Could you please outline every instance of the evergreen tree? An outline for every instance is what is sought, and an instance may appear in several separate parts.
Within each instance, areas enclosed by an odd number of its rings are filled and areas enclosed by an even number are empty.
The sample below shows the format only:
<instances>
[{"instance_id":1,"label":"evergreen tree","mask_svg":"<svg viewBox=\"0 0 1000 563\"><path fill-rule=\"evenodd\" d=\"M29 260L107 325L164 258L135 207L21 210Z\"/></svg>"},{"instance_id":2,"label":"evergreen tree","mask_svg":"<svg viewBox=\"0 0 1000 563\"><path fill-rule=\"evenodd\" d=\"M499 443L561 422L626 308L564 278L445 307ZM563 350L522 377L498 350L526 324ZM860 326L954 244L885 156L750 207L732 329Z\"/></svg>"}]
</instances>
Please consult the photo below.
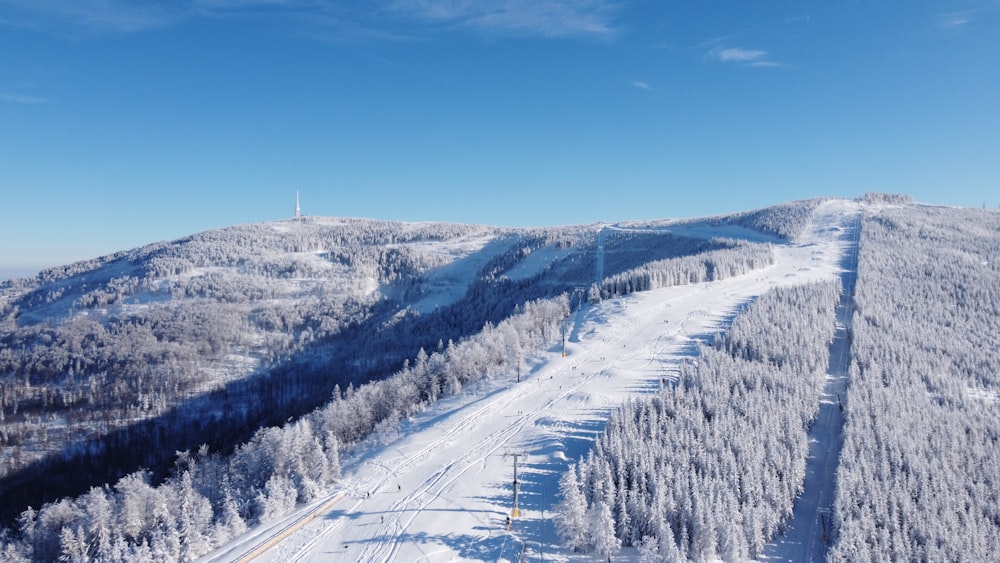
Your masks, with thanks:
<instances>
[{"instance_id":1,"label":"evergreen tree","mask_svg":"<svg viewBox=\"0 0 1000 563\"><path fill-rule=\"evenodd\" d=\"M559 488L562 499L557 506L554 518L557 532L567 547L575 552L585 550L590 544L589 533L589 526L587 520L587 503L577 476L576 465L571 465L567 471L560 478Z\"/></svg>"},{"instance_id":2,"label":"evergreen tree","mask_svg":"<svg viewBox=\"0 0 1000 563\"><path fill-rule=\"evenodd\" d=\"M588 525L591 541L597 553L610 562L611 558L621 547L621 542L615 534L615 524L610 505L603 498L595 501L588 511Z\"/></svg>"}]
</instances>

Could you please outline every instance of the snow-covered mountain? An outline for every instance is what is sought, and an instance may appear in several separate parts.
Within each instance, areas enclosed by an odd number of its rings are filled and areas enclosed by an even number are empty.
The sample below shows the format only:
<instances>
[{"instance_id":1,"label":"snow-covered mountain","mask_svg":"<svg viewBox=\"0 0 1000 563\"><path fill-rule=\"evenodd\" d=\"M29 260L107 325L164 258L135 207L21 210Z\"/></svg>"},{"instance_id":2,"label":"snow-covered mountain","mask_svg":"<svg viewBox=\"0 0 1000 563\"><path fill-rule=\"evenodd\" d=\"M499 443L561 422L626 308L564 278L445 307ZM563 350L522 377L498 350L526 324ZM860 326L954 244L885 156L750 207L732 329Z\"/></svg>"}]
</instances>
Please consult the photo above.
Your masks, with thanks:
<instances>
[{"instance_id":1,"label":"snow-covered mountain","mask_svg":"<svg viewBox=\"0 0 1000 563\"><path fill-rule=\"evenodd\" d=\"M574 308L586 297L632 291L640 284L660 283L637 269L666 260L690 259L686 277L722 277L721 267L743 268L770 255L763 242L794 236L816 200L706 220L533 229L312 217L224 228L47 270L32 278L9 280L0 285L0 440L0 498L8 519L26 506L84 490L144 466L159 472L171 462L174 452L207 443L214 449L229 449L260 426L294 418L326 402L334 390L386 377L424 349L430 353L508 317L529 301L564 294L575 295ZM67 477L38 488L38 476L49 472Z\"/></svg>"},{"instance_id":2,"label":"snow-covered mountain","mask_svg":"<svg viewBox=\"0 0 1000 563\"><path fill-rule=\"evenodd\" d=\"M239 561L638 560L983 560L1000 537L997 489L990 486L1000 466L997 410L1000 214L918 205L901 196L870 195L858 201L810 200L728 217L526 230L318 218L238 227L136 250L4 285L4 360L33 367L5 380L5 429L21 429L20 455L39 453L47 440L111 431L88 443L67 441L62 454L6 478L5 484L51 482L65 468L107 465L107 476L88 475L100 488L21 512L12 534L0 537L0 558L10 560ZM147 366L143 376L170 382L156 406L123 408L102 420L94 403L71 393L94 357L142 358L125 367ZM137 445L174 462L131 473L119 448ZM62 378L23 380L47 361L65 368ZM75 339L73 332L87 326L104 329ZM108 395L133 391L122 383Z\"/></svg>"}]
</instances>

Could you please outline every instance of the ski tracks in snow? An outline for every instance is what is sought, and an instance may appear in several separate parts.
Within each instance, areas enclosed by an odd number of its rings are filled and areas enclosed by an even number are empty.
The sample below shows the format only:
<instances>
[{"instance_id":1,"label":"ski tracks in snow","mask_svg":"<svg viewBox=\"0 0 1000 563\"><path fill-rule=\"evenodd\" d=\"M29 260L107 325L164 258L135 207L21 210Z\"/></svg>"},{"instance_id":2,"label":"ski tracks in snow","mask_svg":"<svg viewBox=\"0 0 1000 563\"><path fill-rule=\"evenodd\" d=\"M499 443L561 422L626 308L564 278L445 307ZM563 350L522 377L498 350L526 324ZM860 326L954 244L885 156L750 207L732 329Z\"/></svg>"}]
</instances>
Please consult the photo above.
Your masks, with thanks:
<instances>
[{"instance_id":1,"label":"ski tracks in snow","mask_svg":"<svg viewBox=\"0 0 1000 563\"><path fill-rule=\"evenodd\" d=\"M478 406L470 413L459 412L460 419L446 428L443 433L430 443L417 451L391 460L391 467L380 456L364 463L370 467L375 466L383 477L373 486L359 486L372 494L399 494L403 496L384 509L370 540L361 543L361 550L351 554L355 561L395 561L402 544L413 543L422 550L419 544L407 540L409 529L417 517L434 502L441 501L450 486L460 479L471 469L481 467L489 457L498 455L527 426L532 425L557 402L568 398L576 391L597 377L598 372L592 372L579 374L571 386L559 384L559 392L537 409L522 412L513 417L502 414L512 410L530 394L540 392L539 387L553 385L550 380L535 376L492 392L484 403ZM392 481L407 480L406 475L426 462L432 461L437 454L467 438L486 421L496 418L510 420L437 469L415 487L392 489ZM327 533L368 511L363 500L358 500L352 507L339 516L336 524L328 525ZM293 553L285 555L288 560L299 561L308 560L316 555L314 550L322 536L318 535ZM480 523L487 529L496 528L496 522L484 522L480 518ZM438 422L429 431L441 431ZM496 513L497 521L502 517L502 513ZM489 538L491 534L487 532L482 539Z\"/></svg>"},{"instance_id":2,"label":"ski tracks in snow","mask_svg":"<svg viewBox=\"0 0 1000 563\"><path fill-rule=\"evenodd\" d=\"M405 537L407 530L415 518L434 501L439 500L447 489L470 469L483 465L488 457L496 455L503 448L527 425L557 400L561 399L594 377L591 373L560 396L549 401L542 409L515 417L513 421L492 432L483 440L452 461L437 470L414 491L392 505L388 512L393 514L387 527L382 528L388 541L373 542L366 544L364 549L358 557L358 561L394 561L401 543L392 536ZM478 416L466 418L449 433L453 440L450 444L470 432L478 420L487 414L496 415L505 411L539 385L539 379L522 381L518 393L505 393L477 412ZM488 526L492 524L485 522L480 522Z\"/></svg>"}]
</instances>

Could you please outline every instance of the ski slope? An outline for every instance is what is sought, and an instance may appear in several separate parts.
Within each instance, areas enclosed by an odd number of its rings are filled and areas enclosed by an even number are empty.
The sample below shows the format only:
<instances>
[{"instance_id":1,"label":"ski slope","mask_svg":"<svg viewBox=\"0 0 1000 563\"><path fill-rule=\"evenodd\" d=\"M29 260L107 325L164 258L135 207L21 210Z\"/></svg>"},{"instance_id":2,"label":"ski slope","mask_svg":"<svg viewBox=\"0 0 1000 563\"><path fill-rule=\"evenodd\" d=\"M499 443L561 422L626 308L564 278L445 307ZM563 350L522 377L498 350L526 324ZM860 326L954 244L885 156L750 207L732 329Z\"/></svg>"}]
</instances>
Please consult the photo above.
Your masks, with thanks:
<instances>
[{"instance_id":1,"label":"ski slope","mask_svg":"<svg viewBox=\"0 0 1000 563\"><path fill-rule=\"evenodd\" d=\"M850 358L850 330L854 307L853 297L857 273L857 241L860 234L860 223L849 227L845 235L852 242L842 259L843 270L841 276L843 291L837 308L836 331L830 350L829 365L818 414L809 434L809 457L807 461L804 490L796 500L792 519L784 532L767 545L761 559L792 562L825 561L828 547L834 541L831 516L835 495L836 469L843 443L842 429L844 421L843 402L846 398Z\"/></svg>"},{"instance_id":2,"label":"ski slope","mask_svg":"<svg viewBox=\"0 0 1000 563\"><path fill-rule=\"evenodd\" d=\"M725 328L738 307L775 286L833 279L844 271L844 260L853 250L858 203L833 199L820 205L807 232L797 243L775 245L776 264L750 274L721 281L668 288L635 294L583 309L569 320L565 356L560 346L538 354L527 372L472 385L403 424L398 434L364 446L342 460L343 479L330 495L271 525L259 527L202 559L206 561L520 561L590 561L594 556L570 553L560 546L551 518L561 472L589 449L613 409L631 395L654 391L695 355L697 342ZM809 480L832 479L836 459L809 474ZM515 454L517 461L519 515L506 524L513 511ZM784 541L801 544L808 542L807 531L793 527ZM818 449L836 436L817 436Z\"/></svg>"}]
</instances>

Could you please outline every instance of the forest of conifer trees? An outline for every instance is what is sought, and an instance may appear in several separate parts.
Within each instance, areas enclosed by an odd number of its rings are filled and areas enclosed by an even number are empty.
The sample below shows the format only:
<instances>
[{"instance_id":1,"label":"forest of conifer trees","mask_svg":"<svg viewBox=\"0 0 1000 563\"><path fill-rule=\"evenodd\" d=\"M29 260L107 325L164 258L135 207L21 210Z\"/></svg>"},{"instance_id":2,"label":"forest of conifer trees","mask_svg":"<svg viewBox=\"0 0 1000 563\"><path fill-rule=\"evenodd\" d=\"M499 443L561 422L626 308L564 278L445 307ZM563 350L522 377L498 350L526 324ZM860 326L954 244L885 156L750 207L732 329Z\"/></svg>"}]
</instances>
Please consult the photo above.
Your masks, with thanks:
<instances>
[{"instance_id":1,"label":"forest of conifer trees","mask_svg":"<svg viewBox=\"0 0 1000 563\"><path fill-rule=\"evenodd\" d=\"M562 502L557 508L557 526L567 545L577 551L595 551L607 557L623 546L639 546L646 561L703 560L717 555L730 562L759 556L766 541L782 528L803 485L808 428L816 415L834 329L834 312L840 291L838 282L775 289L763 295L736 318L730 330L710 346L702 346L696 361L684 365L675 384L667 385L658 395L633 399L614 414L593 450L571 467L561 481Z\"/></svg>"},{"instance_id":2,"label":"forest of conifer trees","mask_svg":"<svg viewBox=\"0 0 1000 563\"><path fill-rule=\"evenodd\" d=\"M834 512L838 540L830 552L831 561L983 561L995 559L1000 539L1000 332L1000 215L994 211L920 206L877 208L864 217L861 237L853 347L844 444L838 474L837 497Z\"/></svg>"}]
</instances>

